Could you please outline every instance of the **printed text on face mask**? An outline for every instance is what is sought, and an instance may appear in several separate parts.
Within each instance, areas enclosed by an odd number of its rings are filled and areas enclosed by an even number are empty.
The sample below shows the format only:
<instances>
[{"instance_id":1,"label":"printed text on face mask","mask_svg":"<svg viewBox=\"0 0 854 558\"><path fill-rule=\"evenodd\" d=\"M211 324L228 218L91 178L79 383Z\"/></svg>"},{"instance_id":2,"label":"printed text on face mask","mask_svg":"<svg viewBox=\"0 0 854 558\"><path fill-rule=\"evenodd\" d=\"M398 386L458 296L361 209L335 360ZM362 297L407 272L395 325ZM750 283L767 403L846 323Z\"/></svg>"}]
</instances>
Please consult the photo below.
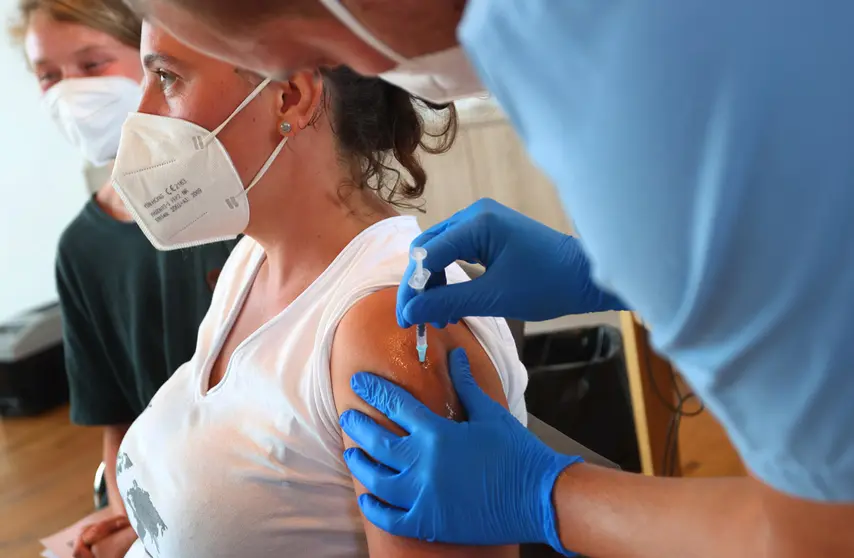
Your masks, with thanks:
<instances>
[{"instance_id":1,"label":"printed text on face mask","mask_svg":"<svg viewBox=\"0 0 854 558\"><path fill-rule=\"evenodd\" d=\"M160 222L178 211L192 200L202 194L202 188L196 188L192 190L187 187L189 183L188 179L183 178L175 183L167 186L163 191L144 203L144 207L148 210L151 216L156 222Z\"/></svg>"}]
</instances>

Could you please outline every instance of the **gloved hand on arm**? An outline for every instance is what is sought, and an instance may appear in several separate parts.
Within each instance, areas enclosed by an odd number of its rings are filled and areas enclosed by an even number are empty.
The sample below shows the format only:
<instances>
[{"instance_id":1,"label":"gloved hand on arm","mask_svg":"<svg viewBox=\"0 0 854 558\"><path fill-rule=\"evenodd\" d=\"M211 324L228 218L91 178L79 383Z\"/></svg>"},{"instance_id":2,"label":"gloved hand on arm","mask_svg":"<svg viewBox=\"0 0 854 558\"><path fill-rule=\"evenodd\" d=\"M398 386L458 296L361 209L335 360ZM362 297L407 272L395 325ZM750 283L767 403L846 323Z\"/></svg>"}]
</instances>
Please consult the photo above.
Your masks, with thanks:
<instances>
[{"instance_id":1,"label":"gloved hand on arm","mask_svg":"<svg viewBox=\"0 0 854 558\"><path fill-rule=\"evenodd\" d=\"M419 295L407 284L415 265L410 264L399 287L397 309L398 324L405 328L417 323L433 323L440 327L468 316L490 316L537 321L573 314L627 309L621 300L597 287L591 280L589 262L578 239L561 233L490 199L482 199L419 235L411 244L428 250L424 266L431 271L431 279L425 292ZM483 275L469 282L447 285L444 271L446 267L457 260L484 264L486 271Z\"/></svg>"},{"instance_id":2,"label":"gloved hand on arm","mask_svg":"<svg viewBox=\"0 0 854 558\"><path fill-rule=\"evenodd\" d=\"M532 542L546 543L567 555L571 555L561 544L557 529L552 493L557 478L566 467L581 461L580 457L558 454L541 442L507 411L483 392L472 377L465 351L457 348L449 357L450 376L468 417L467 422L458 423L438 416L398 386L369 373L353 375L351 386L355 393L409 433L402 437L393 434L359 411L347 411L340 418L342 428L362 449L352 448L345 451L344 456L353 476L370 491L358 499L365 517L375 525L395 535L431 541L475 545L495 545Z\"/></svg>"}]
</instances>

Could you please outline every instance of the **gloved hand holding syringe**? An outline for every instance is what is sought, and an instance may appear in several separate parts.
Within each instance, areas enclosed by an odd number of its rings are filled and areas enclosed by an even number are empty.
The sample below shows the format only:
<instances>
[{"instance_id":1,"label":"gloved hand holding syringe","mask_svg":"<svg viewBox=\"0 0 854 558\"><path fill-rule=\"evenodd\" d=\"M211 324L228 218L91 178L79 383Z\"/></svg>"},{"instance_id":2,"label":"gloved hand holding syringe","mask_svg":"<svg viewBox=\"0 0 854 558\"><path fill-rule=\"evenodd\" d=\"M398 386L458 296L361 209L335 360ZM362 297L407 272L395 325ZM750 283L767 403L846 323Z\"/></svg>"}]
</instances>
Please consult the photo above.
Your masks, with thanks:
<instances>
[{"instance_id":1,"label":"gloved hand holding syringe","mask_svg":"<svg viewBox=\"0 0 854 558\"><path fill-rule=\"evenodd\" d=\"M429 270L425 269L423 263L427 255L426 249L421 247L414 247L411 252L411 258L415 265L415 269L407 284L419 294L423 293L431 274ZM420 363L425 362L427 346L426 331L426 324L419 322L416 326L416 334L417 338L416 347Z\"/></svg>"}]
</instances>

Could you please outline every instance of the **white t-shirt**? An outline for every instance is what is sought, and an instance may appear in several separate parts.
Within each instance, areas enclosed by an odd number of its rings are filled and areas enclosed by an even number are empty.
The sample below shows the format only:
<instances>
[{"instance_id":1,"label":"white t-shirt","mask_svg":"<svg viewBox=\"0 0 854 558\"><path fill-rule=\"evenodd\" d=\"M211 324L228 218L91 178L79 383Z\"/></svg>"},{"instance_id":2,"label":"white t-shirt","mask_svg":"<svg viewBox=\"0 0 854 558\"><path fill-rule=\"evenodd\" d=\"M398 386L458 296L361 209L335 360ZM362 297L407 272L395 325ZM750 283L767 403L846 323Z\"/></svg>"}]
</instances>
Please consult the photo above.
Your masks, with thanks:
<instances>
[{"instance_id":1,"label":"white t-shirt","mask_svg":"<svg viewBox=\"0 0 854 558\"><path fill-rule=\"evenodd\" d=\"M376 224L358 235L297 299L238 346L220 383L207 391L210 370L264 259L262 247L247 237L238 244L221 273L209 311L200 328L195 355L169 379L129 430L121 446L117 464L118 483L131 523L140 538L126 555L160 558L248 558L273 556L338 557L368 556L367 545L351 477L342 459L343 443L331 386L330 355L337 324L356 302L375 291L398 285L408 262L409 244L421 232L413 217L395 217ZM465 321L497 368L512 413L523 423L527 420L523 393L528 379L504 320L476 318ZM456 282L468 279L459 267L450 267L447 280Z\"/></svg>"}]
</instances>

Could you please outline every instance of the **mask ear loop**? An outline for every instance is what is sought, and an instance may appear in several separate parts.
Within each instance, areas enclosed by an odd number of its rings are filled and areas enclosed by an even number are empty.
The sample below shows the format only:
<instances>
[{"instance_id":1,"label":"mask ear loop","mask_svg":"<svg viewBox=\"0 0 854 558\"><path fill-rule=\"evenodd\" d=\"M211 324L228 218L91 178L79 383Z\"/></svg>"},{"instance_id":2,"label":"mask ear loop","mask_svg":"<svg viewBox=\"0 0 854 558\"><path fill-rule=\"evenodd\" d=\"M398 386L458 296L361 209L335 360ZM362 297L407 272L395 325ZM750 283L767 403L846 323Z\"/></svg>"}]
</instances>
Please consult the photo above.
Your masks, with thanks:
<instances>
[{"instance_id":1,"label":"mask ear loop","mask_svg":"<svg viewBox=\"0 0 854 558\"><path fill-rule=\"evenodd\" d=\"M269 78L267 78L249 94L222 124L208 134L208 136L203 140L203 144L206 146L221 132L228 123L252 101L257 97L266 86L273 81Z\"/></svg>"},{"instance_id":2,"label":"mask ear loop","mask_svg":"<svg viewBox=\"0 0 854 558\"><path fill-rule=\"evenodd\" d=\"M358 20L352 14L339 0L321 0L321 3L343 24L352 32L364 42L379 52L399 65L407 62L407 58L400 55L379 39Z\"/></svg>"},{"instance_id":3,"label":"mask ear loop","mask_svg":"<svg viewBox=\"0 0 854 558\"><path fill-rule=\"evenodd\" d=\"M229 122L263 91L263 89L273 80L270 78L266 78L249 94L222 124L212 131L209 134L203 141L206 147ZM272 165L277 157L281 152L290 137L284 137L261 168L250 182L250 184L244 189L243 194L246 195L250 189L257 185Z\"/></svg>"},{"instance_id":4,"label":"mask ear loop","mask_svg":"<svg viewBox=\"0 0 854 558\"><path fill-rule=\"evenodd\" d=\"M244 190L244 196L256 185L257 185L272 165L277 157L281 152L290 137L284 137L255 176Z\"/></svg>"}]
</instances>

